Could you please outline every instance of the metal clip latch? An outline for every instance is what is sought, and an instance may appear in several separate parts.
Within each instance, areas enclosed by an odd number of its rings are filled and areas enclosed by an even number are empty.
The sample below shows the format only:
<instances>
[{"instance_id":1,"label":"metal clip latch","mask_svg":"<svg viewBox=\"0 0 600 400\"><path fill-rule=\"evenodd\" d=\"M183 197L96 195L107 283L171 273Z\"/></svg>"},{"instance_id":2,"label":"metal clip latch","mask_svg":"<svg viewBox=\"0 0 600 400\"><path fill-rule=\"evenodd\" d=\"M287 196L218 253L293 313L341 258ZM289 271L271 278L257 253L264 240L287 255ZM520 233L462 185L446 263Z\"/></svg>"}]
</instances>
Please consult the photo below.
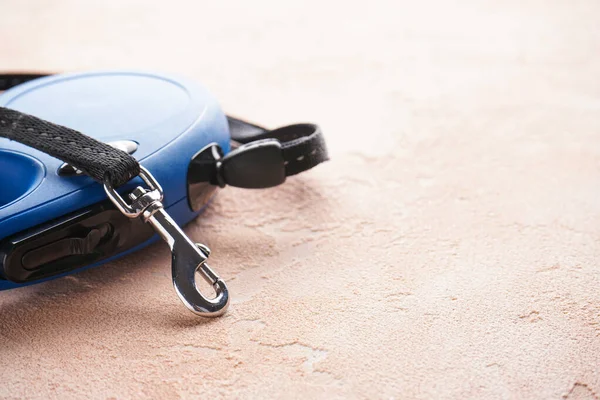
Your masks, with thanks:
<instances>
[{"instance_id":1,"label":"metal clip latch","mask_svg":"<svg viewBox=\"0 0 600 400\"><path fill-rule=\"evenodd\" d=\"M212 317L219 316L225 312L229 303L229 297L228 290L225 284L210 268L206 262L210 252L206 246L192 242L172 218L166 213L161 202L163 198L163 190L148 170L140 166L140 177L147 185L149 190L139 187L129 194L132 203L128 205L109 183L104 182L104 188L109 198L122 213L130 218L140 217L151 225L168 244L172 253L172 277L175 290L186 307L198 315ZM197 288L195 278L196 272L200 272L204 279L212 285L216 294L215 299L207 299Z\"/></svg>"}]
</instances>

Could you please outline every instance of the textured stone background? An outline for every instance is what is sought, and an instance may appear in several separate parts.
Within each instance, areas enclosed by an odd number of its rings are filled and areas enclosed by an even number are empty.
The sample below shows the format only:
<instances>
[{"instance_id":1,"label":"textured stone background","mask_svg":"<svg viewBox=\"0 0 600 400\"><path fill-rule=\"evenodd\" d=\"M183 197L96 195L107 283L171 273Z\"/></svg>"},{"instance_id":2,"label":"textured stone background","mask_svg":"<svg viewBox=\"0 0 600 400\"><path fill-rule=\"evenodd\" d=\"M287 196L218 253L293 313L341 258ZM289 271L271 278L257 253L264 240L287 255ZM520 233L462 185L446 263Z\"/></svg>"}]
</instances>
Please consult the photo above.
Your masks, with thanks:
<instances>
[{"instance_id":1,"label":"textured stone background","mask_svg":"<svg viewBox=\"0 0 600 400\"><path fill-rule=\"evenodd\" d=\"M233 189L224 190L207 213L187 227L188 234L213 248L212 264L229 283L234 299L228 315L218 320L197 319L182 306L171 288L169 251L163 244L94 270L44 284L0 294L0 396L6 398L191 398L196 397L267 398L346 397L359 398L598 399L600 395L600 2L592 0L323 1L151 1L3 0L0 6L0 68L66 71L127 67L178 72L201 80L216 93L227 111L271 126L307 120L320 122L327 134L334 160L271 191L249 192Z\"/></svg>"}]
</instances>

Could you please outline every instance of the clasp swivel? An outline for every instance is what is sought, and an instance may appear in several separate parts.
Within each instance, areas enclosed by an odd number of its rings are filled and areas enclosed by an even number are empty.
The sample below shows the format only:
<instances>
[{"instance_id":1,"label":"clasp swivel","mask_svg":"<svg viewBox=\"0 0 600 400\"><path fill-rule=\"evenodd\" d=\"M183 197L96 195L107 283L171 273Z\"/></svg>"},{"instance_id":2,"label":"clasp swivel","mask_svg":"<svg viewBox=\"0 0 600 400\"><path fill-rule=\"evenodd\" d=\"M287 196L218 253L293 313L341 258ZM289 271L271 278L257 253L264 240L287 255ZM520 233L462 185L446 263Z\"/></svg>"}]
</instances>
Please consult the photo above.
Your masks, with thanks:
<instances>
[{"instance_id":1,"label":"clasp swivel","mask_svg":"<svg viewBox=\"0 0 600 400\"><path fill-rule=\"evenodd\" d=\"M163 192L161 187L148 170L140 166L140 178L145 182L149 189L145 189L140 186L130 193L131 204L127 203L109 183L104 182L104 188L109 198L124 215L130 218L141 218L152 226L155 230L168 244L172 253L172 273L173 285L182 302L193 312L201 316L214 317L221 315L225 312L229 304L229 297L228 290L223 280L205 263L211 251L206 246L192 242L189 238L164 209L162 202ZM217 296L212 299L206 298L198 289L196 285L196 272L200 273L204 279L212 285Z\"/></svg>"}]
</instances>

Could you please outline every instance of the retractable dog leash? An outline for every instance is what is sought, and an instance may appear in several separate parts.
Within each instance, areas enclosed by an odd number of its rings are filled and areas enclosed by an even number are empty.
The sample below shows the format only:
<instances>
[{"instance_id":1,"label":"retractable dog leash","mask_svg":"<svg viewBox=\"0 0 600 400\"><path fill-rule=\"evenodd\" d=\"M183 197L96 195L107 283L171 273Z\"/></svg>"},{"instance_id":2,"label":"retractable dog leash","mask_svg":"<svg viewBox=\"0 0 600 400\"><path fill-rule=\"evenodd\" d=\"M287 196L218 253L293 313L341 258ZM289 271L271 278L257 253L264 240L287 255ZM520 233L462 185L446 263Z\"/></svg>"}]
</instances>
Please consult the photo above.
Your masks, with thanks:
<instances>
[{"instance_id":1,"label":"retractable dog leash","mask_svg":"<svg viewBox=\"0 0 600 400\"><path fill-rule=\"evenodd\" d=\"M204 208L218 189L228 185L245 188L269 188L283 183L287 177L307 170L329 159L320 127L313 124L298 124L271 130L225 115L212 95L197 83L176 76L126 71L49 75L0 73L0 122L0 290L36 283L104 263L144 247L159 237L166 241L172 251L172 277L175 290L188 309L201 316L218 316L225 312L229 303L229 293L224 281L207 265L210 249L189 239L180 227L195 218ZM213 286L217 296L211 299L203 295L196 286L196 271Z\"/></svg>"}]
</instances>

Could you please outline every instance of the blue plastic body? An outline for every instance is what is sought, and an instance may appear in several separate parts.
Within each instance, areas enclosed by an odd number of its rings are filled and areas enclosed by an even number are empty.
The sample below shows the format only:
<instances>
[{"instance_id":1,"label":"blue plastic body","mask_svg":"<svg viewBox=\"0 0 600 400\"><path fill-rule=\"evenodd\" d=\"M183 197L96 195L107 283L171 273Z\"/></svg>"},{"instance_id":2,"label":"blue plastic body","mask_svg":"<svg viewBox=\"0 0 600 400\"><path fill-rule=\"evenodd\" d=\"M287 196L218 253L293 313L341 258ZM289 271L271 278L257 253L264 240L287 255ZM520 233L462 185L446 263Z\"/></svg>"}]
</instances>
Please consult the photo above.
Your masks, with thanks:
<instances>
[{"instance_id":1,"label":"blue plastic body","mask_svg":"<svg viewBox=\"0 0 600 400\"><path fill-rule=\"evenodd\" d=\"M188 79L167 75L126 71L105 71L88 73L56 75L20 85L0 95L0 106L18 110L80 131L102 141L131 140L139 144L133 156L152 173L164 190L164 205L168 213L182 226L198 215L188 207L186 174L190 160L200 149L212 142L218 143L226 154L229 150L229 132L226 117L215 99L204 87ZM0 138L0 240L7 237L69 213L106 200L106 195L102 186L86 176L63 177L56 173L62 161L19 143ZM138 178L120 188L119 193L130 191L142 182ZM0 279L0 290L24 285ZM155 237L128 252L136 250L154 241Z\"/></svg>"}]
</instances>

